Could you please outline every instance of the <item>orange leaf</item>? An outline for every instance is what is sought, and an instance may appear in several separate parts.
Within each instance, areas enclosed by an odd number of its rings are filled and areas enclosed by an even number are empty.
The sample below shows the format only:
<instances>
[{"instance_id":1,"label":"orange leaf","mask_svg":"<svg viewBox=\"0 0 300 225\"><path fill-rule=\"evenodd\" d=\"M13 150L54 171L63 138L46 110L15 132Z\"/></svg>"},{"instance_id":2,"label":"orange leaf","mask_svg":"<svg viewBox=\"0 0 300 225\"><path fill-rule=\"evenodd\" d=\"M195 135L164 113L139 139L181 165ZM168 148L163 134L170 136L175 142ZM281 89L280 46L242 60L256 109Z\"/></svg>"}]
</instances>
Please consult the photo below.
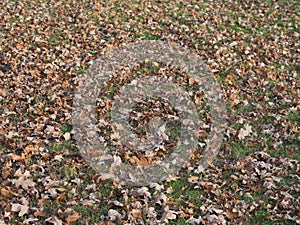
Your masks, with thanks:
<instances>
[{"instance_id":1,"label":"orange leaf","mask_svg":"<svg viewBox=\"0 0 300 225\"><path fill-rule=\"evenodd\" d=\"M188 181L191 182L197 181L199 177L195 176L192 176L188 178Z\"/></svg>"},{"instance_id":2,"label":"orange leaf","mask_svg":"<svg viewBox=\"0 0 300 225\"><path fill-rule=\"evenodd\" d=\"M69 224L75 222L81 217L79 213L75 212L74 214L70 215L66 218L66 223Z\"/></svg>"},{"instance_id":3,"label":"orange leaf","mask_svg":"<svg viewBox=\"0 0 300 225\"><path fill-rule=\"evenodd\" d=\"M66 197L66 193L64 192L58 196L55 200L55 201L53 202L58 203L63 199Z\"/></svg>"},{"instance_id":4,"label":"orange leaf","mask_svg":"<svg viewBox=\"0 0 300 225\"><path fill-rule=\"evenodd\" d=\"M142 157L139 158L135 156L133 156L129 159L132 164L137 164L139 166L147 166L151 165L152 161L151 159L147 159L147 158L142 156Z\"/></svg>"},{"instance_id":5,"label":"orange leaf","mask_svg":"<svg viewBox=\"0 0 300 225\"><path fill-rule=\"evenodd\" d=\"M4 167L2 170L2 177L3 179L7 179L7 178L10 174L11 170L12 169L8 167Z\"/></svg>"},{"instance_id":6,"label":"orange leaf","mask_svg":"<svg viewBox=\"0 0 300 225\"><path fill-rule=\"evenodd\" d=\"M11 197L19 195L15 193L9 189L2 188L0 191L3 196L6 197Z\"/></svg>"},{"instance_id":7,"label":"orange leaf","mask_svg":"<svg viewBox=\"0 0 300 225\"><path fill-rule=\"evenodd\" d=\"M12 159L13 160L17 161L24 160L25 159L25 155L24 154L20 155L14 154L15 153L11 153L10 155Z\"/></svg>"},{"instance_id":8,"label":"orange leaf","mask_svg":"<svg viewBox=\"0 0 300 225\"><path fill-rule=\"evenodd\" d=\"M140 211L135 209L135 211L134 209L132 213L133 217L138 218L140 218L142 215Z\"/></svg>"},{"instance_id":9,"label":"orange leaf","mask_svg":"<svg viewBox=\"0 0 300 225\"><path fill-rule=\"evenodd\" d=\"M26 156L27 155L32 152L33 153L38 152L38 150L37 146L29 145L25 148L24 152Z\"/></svg>"},{"instance_id":10,"label":"orange leaf","mask_svg":"<svg viewBox=\"0 0 300 225\"><path fill-rule=\"evenodd\" d=\"M38 211L34 212L34 216L36 216L37 218L37 216L41 217L45 217L47 215L46 212L41 211L37 210Z\"/></svg>"}]
</instances>

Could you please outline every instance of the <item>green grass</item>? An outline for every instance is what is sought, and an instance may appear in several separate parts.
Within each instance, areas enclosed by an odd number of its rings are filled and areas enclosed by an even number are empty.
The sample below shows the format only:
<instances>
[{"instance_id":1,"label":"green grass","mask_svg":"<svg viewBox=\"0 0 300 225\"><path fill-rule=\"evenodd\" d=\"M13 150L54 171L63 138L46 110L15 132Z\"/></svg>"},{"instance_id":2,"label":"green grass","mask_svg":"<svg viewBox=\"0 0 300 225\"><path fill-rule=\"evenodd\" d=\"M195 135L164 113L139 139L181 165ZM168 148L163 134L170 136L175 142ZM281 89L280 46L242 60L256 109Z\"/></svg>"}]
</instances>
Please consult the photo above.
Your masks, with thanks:
<instances>
[{"instance_id":1,"label":"green grass","mask_svg":"<svg viewBox=\"0 0 300 225\"><path fill-rule=\"evenodd\" d=\"M70 132L72 129L72 125L68 123L64 123L66 124L61 125L60 130L64 133Z\"/></svg>"},{"instance_id":2,"label":"green grass","mask_svg":"<svg viewBox=\"0 0 300 225\"><path fill-rule=\"evenodd\" d=\"M278 220L274 221L268 218L270 216L270 212L266 211L268 210L260 209L259 212L258 210L254 216L248 216L249 224L250 225L259 225L257 224L266 225L281 225L285 224L292 225L296 225L296 222L295 222L291 220L284 220L286 219Z\"/></svg>"},{"instance_id":3,"label":"green grass","mask_svg":"<svg viewBox=\"0 0 300 225\"><path fill-rule=\"evenodd\" d=\"M185 221L187 220L182 218L178 218L178 216L177 216L178 219L175 220L171 220L166 224L171 225L175 225L173 224L180 225L184 225L189 224Z\"/></svg>"},{"instance_id":4,"label":"green grass","mask_svg":"<svg viewBox=\"0 0 300 225\"><path fill-rule=\"evenodd\" d=\"M181 125L179 121L168 121L167 124L166 129L166 133L170 135L168 136L172 139L173 138L180 137L181 133Z\"/></svg>"},{"instance_id":5,"label":"green grass","mask_svg":"<svg viewBox=\"0 0 300 225\"><path fill-rule=\"evenodd\" d=\"M296 126L300 126L300 112L298 111L293 111L289 112L288 119L292 122L294 122L298 125Z\"/></svg>"},{"instance_id":6,"label":"green grass","mask_svg":"<svg viewBox=\"0 0 300 225\"><path fill-rule=\"evenodd\" d=\"M281 188L289 189L290 188L294 185L297 185L299 181L297 178L289 176L284 176L282 180L280 181L279 186Z\"/></svg>"},{"instance_id":7,"label":"green grass","mask_svg":"<svg viewBox=\"0 0 300 225\"><path fill-rule=\"evenodd\" d=\"M236 21L234 25L230 24L227 24L227 28L228 27L235 31L236 32L240 32L248 34L252 34L252 30L249 28L244 27L240 25L239 25Z\"/></svg>"},{"instance_id":8,"label":"green grass","mask_svg":"<svg viewBox=\"0 0 300 225\"><path fill-rule=\"evenodd\" d=\"M180 207L187 207L186 202L192 203L193 204L197 207L201 207L202 205L201 196L205 194L203 189L194 189L193 185L190 185L192 184L188 182L188 174L184 173L179 180L168 182L165 186L166 189L171 187L173 191L167 196L169 196L171 200L173 200L176 205ZM186 219L182 218L180 218L178 214L175 220L171 220L166 224L187 224ZM199 216L199 213L195 212L195 217Z\"/></svg>"},{"instance_id":9,"label":"green grass","mask_svg":"<svg viewBox=\"0 0 300 225\"><path fill-rule=\"evenodd\" d=\"M92 207L88 206L84 206L80 204L77 205L73 208L81 215L81 219L76 223L78 224L82 224L84 220L88 220L91 224L96 223L98 223L103 220L102 217L103 215L107 215L110 208L111 210L112 206L108 204L109 199L110 201L110 196L114 196L114 200L117 200L122 203L123 202L123 198L121 197L119 198L115 196L120 196L117 189L114 188L112 182L110 181L105 181L102 185L97 188L97 193L102 201L97 204L94 204ZM78 190L78 193L84 198L89 194L88 192L83 189L85 189L85 185L80 185L82 186L82 190ZM114 209L118 211L120 209L118 208L114 208ZM121 210L119 212L122 214Z\"/></svg>"},{"instance_id":10,"label":"green grass","mask_svg":"<svg viewBox=\"0 0 300 225\"><path fill-rule=\"evenodd\" d=\"M265 208L268 204L273 205L277 202L273 199L268 198L264 196L264 193L260 192L254 192L250 194L254 197L244 196L239 196L238 198L239 200L243 200L250 204L254 202L259 202L257 201L262 200L264 202L263 206L259 206L258 210L255 213L248 216L248 220L250 225L263 224L271 224L269 225L278 224L296 224L296 223L290 220L281 220L273 221L270 219L271 213L266 209ZM283 182L284 183L283 179L280 183L281 186ZM295 180L294 178L294 182L296 182Z\"/></svg>"},{"instance_id":11,"label":"green grass","mask_svg":"<svg viewBox=\"0 0 300 225\"><path fill-rule=\"evenodd\" d=\"M82 220L81 218L76 224L83 224L83 220L87 220L91 223L98 223L102 221L102 219L101 219L103 215L107 215L110 208L110 206L104 203L100 203L97 208L92 208L88 206L84 206L79 204L74 207L74 210L78 212L81 216Z\"/></svg>"},{"instance_id":12,"label":"green grass","mask_svg":"<svg viewBox=\"0 0 300 225\"><path fill-rule=\"evenodd\" d=\"M231 157L236 158L245 156L254 152L259 151L265 147L267 148L267 153L274 157L287 157L299 160L299 144L294 137L289 137L284 140L281 136L282 143L275 147L273 145L274 140L266 134L256 129L264 124L272 124L276 122L274 117L267 117L250 120L246 119L248 124L251 124L257 133L257 137L252 136L246 137L244 141L239 141L234 137L225 143L231 147ZM269 27L266 28L265 24L261 24L260 27L254 29L246 25L242 25L238 22L240 16L243 21L246 16L240 12L233 12L231 16L235 22L218 27L214 27L214 30L220 30L225 29L230 33L234 32L244 34L251 39L266 39L278 32L269 28L275 24L284 31L289 27L289 29L299 33L299 29L295 26L290 27L289 23L296 24L297 20L293 18L285 20L277 18L269 22ZM100 202L92 207L86 206L79 204L73 207L82 217L76 224L83 224L86 218L90 224L102 222L101 216L107 215L109 209L113 207L107 203L109 199L122 201L123 199L118 191L113 188L113 184L109 181L106 181L97 188L97 193L100 197ZM165 184L165 188L172 187L173 192L167 195L178 207L185 207L185 202L190 202L198 207L202 206L201 197L205 192L201 189L194 189L192 184L188 182L188 174L184 173L182 177L178 180ZM238 199L246 201L247 203L256 202L261 199L266 203L255 212L249 215L247 224L259 224L263 225L274 224L296 224L291 220L271 221L269 218L271 214L265 208L267 204L275 204L272 199L269 199L259 192L251 192L253 197L242 196L238 196ZM176 5L178 10L171 10L167 12L174 23L184 24L191 28L198 26L199 31L203 25L193 18L192 14L188 13L185 4L181 3ZM64 160L56 165L50 167L49 174L55 176L62 177L67 180L71 180L79 176L80 173L86 172L83 168L72 167L70 164L66 165ZM127 16L118 6L109 10L103 10L102 17L107 19L111 24L116 19L123 22L127 22L132 19L135 22L145 23L145 19L141 15ZM151 31L147 28L135 27L140 31L136 34L135 28L129 28L131 33L131 41L139 39L146 40L160 40L161 37L155 31ZM250 103L246 106L241 104L235 109L230 109L230 103L226 105L229 112L238 115L247 114L256 110L256 102ZM68 150L75 151L71 141L63 141L59 143L55 142L51 142L47 149L55 153L61 151ZM57 30L52 36L48 36L48 41L57 45L61 43L65 45L72 44L69 40L61 40L63 36L63 30ZM298 180L290 176L284 176L282 180L277 184L279 189L289 189L297 184ZM57 212L57 209L66 207L66 201L60 204L47 200L43 206L49 214ZM296 111L291 111L284 117L297 126L300 126L300 114ZM158 72L160 67L153 66L149 68L143 68L136 72L133 76L139 77L143 74L146 74ZM89 191L85 189L90 180L84 180L83 183L76 187L79 194L82 198L89 196ZM172 139L180 135L180 130L175 123L166 127ZM266 0L267 5L265 14L266 18L272 14L277 14L279 11L272 6L272 0ZM219 81L225 86L231 86L226 80L226 75L232 71L226 70L224 74L217 74ZM254 90L254 95L259 97L268 95L271 102L273 97L271 92L261 90ZM64 133L70 132L73 129L71 124L66 123L61 125L60 130ZM167 224L187 224L186 219L176 217L176 220L172 220ZM107 91L113 96L121 86L107 86ZM10 222L12 224L22 224L24 217L15 216ZM297 70L296 80L300 81L299 67L288 67L284 65L286 70L290 71ZM273 61L274 71L280 72L282 64ZM250 141L253 137L262 140L257 146L252 146ZM230 126L237 130L243 127L243 124L234 122ZM198 10L209 8L211 3L204 3L198 6ZM223 175L221 179L230 180L231 172L226 171ZM211 43L203 41L199 43L194 41L194 45L199 44L204 47L208 47ZM36 97L30 102L34 106L43 101ZM111 37L116 36L117 33L111 32L102 38L107 40ZM279 79L274 81L269 80L270 85L275 86L281 82ZM0 145L0 154L8 152L5 146ZM20 19L16 17L9 19L9 23L17 23ZM86 68L80 67L76 74L82 74L86 72ZM11 116L12 122L20 122L22 118ZM36 164L37 160L33 155L28 164ZM97 17L93 17L98 27L104 27L99 22ZM207 33L211 33L215 32L208 26L206 26ZM96 54L98 49L87 52L92 55ZM230 189L231 186L223 186L222 189L226 193L226 188ZM243 185L236 180L232 186L237 185ZM3 97L1 105L8 104ZM0 29L0 32L7 34L9 31ZM91 12L97 11L92 7L88 7ZM221 46L225 43L219 42L215 46ZM234 47L235 52L239 52L239 47ZM245 100L246 96L240 95L241 99ZM116 12L115 16L110 15L112 11ZM71 7L75 6L71 3L66 3ZM4 39L0 38L0 43L4 43ZM245 45L251 45L244 39ZM231 70L240 65L233 65ZM271 110L266 103L266 110ZM12 0L10 1L18 3L18 0ZM145 224L147 218L143 215ZM293 7L300 7L296 3ZM299 194L292 192L293 196ZM53 16L58 18L58 13ZM282 5L288 2L282 1ZM123 29L129 29L125 25ZM282 14L282 19L286 16ZM43 17L42 12L39 16ZM221 66L226 67L225 63ZM264 102L260 102L263 106ZM167 25L164 28L168 29ZM79 29L74 27L74 30Z\"/></svg>"},{"instance_id":13,"label":"green grass","mask_svg":"<svg viewBox=\"0 0 300 225\"><path fill-rule=\"evenodd\" d=\"M142 33L133 35L132 40L138 40L136 39L143 40L158 40L162 37L149 33L151 32L146 32Z\"/></svg>"},{"instance_id":14,"label":"green grass","mask_svg":"<svg viewBox=\"0 0 300 225\"><path fill-rule=\"evenodd\" d=\"M199 207L203 204L202 203L200 199L203 193L203 190L199 189L194 189L192 185L188 182L188 175L184 173L180 179L175 181L171 181L171 182L166 184L166 189L170 187L173 189L172 193L168 195L179 205L181 205L182 201L186 201L194 203L194 204Z\"/></svg>"},{"instance_id":15,"label":"green grass","mask_svg":"<svg viewBox=\"0 0 300 225\"><path fill-rule=\"evenodd\" d=\"M57 36L51 35L48 40L49 42L53 43L57 43L59 39Z\"/></svg>"},{"instance_id":16,"label":"green grass","mask_svg":"<svg viewBox=\"0 0 300 225\"><path fill-rule=\"evenodd\" d=\"M0 143L0 154L6 153L7 151L6 147Z\"/></svg>"},{"instance_id":17,"label":"green grass","mask_svg":"<svg viewBox=\"0 0 300 225\"><path fill-rule=\"evenodd\" d=\"M254 225L255 224L273 225L274 224L272 220L271 222L270 219L268 217L270 216L270 212L267 211L263 209L258 210L255 214L254 217L250 217L249 219L249 223Z\"/></svg>"},{"instance_id":18,"label":"green grass","mask_svg":"<svg viewBox=\"0 0 300 225\"><path fill-rule=\"evenodd\" d=\"M13 224L19 225L20 224L24 224L22 223L25 219L25 218L23 215L22 217L16 216L17 217L13 217L10 219L10 223Z\"/></svg>"},{"instance_id":19,"label":"green grass","mask_svg":"<svg viewBox=\"0 0 300 225\"><path fill-rule=\"evenodd\" d=\"M17 22L21 19L17 17L14 18L10 18L9 21L9 23L12 23Z\"/></svg>"},{"instance_id":20,"label":"green grass","mask_svg":"<svg viewBox=\"0 0 300 225\"><path fill-rule=\"evenodd\" d=\"M268 150L268 154L269 154L274 157L279 157L288 158L296 160L300 160L299 149L299 143L295 142L295 144L292 140L292 142L284 140L283 140L282 144L278 145L276 149L275 149L271 147Z\"/></svg>"},{"instance_id":21,"label":"green grass","mask_svg":"<svg viewBox=\"0 0 300 225\"><path fill-rule=\"evenodd\" d=\"M71 140L67 140L69 141L64 141L60 143L56 143L54 142L47 146L46 145L47 149L54 151L58 151L65 150L67 149L72 151L76 151L76 149L72 144Z\"/></svg>"},{"instance_id":22,"label":"green grass","mask_svg":"<svg viewBox=\"0 0 300 225\"><path fill-rule=\"evenodd\" d=\"M232 150L231 155L234 159L235 158L246 156L249 155L249 154L260 150L260 147L258 146L249 146L245 141L245 143L241 141L236 141L238 142L232 143L231 151Z\"/></svg>"},{"instance_id":23,"label":"green grass","mask_svg":"<svg viewBox=\"0 0 300 225\"><path fill-rule=\"evenodd\" d=\"M240 108L235 109L234 112L235 113L237 114L249 112L254 112L255 110L255 108L253 104L249 102L249 104L245 106L244 105L240 106L238 107Z\"/></svg>"},{"instance_id":24,"label":"green grass","mask_svg":"<svg viewBox=\"0 0 300 225\"><path fill-rule=\"evenodd\" d=\"M85 73L86 71L86 69L85 68L81 66L77 71L77 74L80 75Z\"/></svg>"}]
</instances>

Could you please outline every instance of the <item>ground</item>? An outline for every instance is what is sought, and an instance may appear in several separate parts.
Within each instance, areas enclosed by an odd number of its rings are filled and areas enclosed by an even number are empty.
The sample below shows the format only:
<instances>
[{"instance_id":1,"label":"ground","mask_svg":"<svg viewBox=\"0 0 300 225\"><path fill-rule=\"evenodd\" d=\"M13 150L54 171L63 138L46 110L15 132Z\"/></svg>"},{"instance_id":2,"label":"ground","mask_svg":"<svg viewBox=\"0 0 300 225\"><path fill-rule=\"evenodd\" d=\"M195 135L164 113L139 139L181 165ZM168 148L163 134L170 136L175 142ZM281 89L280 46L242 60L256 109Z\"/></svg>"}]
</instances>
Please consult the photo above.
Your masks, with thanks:
<instances>
[{"instance_id":1,"label":"ground","mask_svg":"<svg viewBox=\"0 0 300 225\"><path fill-rule=\"evenodd\" d=\"M176 0L142 1L117 0L113 1L37 0L2 0L0 4L0 218L0 224L253 224L300 224L300 158L299 154L300 138L300 103L300 27L300 3L295 0L222 1L218 0L180 1ZM166 181L145 186L129 187L103 178L89 165L81 154L73 136L72 117L72 104L79 77L88 70L90 63L113 48L140 40L156 40L179 44L186 47L202 58L220 85L226 107L225 134L218 154L213 163L199 174L196 169L201 158L201 148L194 152L188 164ZM166 70L168 74L178 75L178 82L183 84L186 75L164 65L148 66L146 62L138 68L120 74L105 91L111 100L122 82L137 74L159 73ZM135 164L142 162L143 156L131 154L121 151L121 158ZM132 119L131 124L138 135L148 131L138 128ZM184 86L193 92L193 83ZM170 134L175 139L178 134L171 129ZM153 109L160 100L153 99ZM142 104L134 107L146 108ZM99 116L106 111L102 108ZM108 99L105 106L110 107Z\"/></svg>"}]
</instances>

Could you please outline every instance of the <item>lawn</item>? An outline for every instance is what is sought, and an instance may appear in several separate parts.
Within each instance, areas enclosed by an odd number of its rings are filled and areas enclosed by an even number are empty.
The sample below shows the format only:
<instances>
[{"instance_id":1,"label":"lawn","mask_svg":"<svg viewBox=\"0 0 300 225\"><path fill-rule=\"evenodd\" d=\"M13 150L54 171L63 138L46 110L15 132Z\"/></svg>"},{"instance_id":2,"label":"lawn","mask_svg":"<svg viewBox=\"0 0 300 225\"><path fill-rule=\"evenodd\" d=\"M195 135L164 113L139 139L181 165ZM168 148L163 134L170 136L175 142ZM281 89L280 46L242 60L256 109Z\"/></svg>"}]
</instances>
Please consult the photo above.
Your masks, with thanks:
<instances>
[{"instance_id":1,"label":"lawn","mask_svg":"<svg viewBox=\"0 0 300 225\"><path fill-rule=\"evenodd\" d=\"M0 6L0 224L108 224L236 224L265 225L300 224L300 65L300 3L296 0L259 0L255 1L191 0L184 1L174 0L121 0L107 1L87 0L1 0ZM198 170L205 144L200 144L190 155L190 160L177 172L164 181L138 186L128 186L103 177L87 161L75 139L72 119L73 101L82 75L87 74L92 63L116 48L141 41L158 41L178 44L201 58L220 87L225 108L224 134L217 156L203 172ZM114 130L104 120L111 117L112 103L121 92L121 87L136 79L153 75L171 78L187 92L198 105L196 109L204 125L210 122L210 115L205 105L205 93L199 92L197 83L191 81L190 76L175 66L145 60L133 68L122 68L111 76L97 101L96 118L100 120L99 133L106 138L107 146L113 146ZM140 139L154 128L149 125L149 119L156 116L177 118L178 114L164 98L150 98L134 104L129 123L132 131ZM169 137L168 146L154 153L143 151L137 152L126 147L116 147L112 148L124 162L137 166L144 166L163 159L173 151L180 135L179 123L176 119L169 121L166 130ZM199 133L199 141L204 143L210 131L206 125Z\"/></svg>"}]
</instances>

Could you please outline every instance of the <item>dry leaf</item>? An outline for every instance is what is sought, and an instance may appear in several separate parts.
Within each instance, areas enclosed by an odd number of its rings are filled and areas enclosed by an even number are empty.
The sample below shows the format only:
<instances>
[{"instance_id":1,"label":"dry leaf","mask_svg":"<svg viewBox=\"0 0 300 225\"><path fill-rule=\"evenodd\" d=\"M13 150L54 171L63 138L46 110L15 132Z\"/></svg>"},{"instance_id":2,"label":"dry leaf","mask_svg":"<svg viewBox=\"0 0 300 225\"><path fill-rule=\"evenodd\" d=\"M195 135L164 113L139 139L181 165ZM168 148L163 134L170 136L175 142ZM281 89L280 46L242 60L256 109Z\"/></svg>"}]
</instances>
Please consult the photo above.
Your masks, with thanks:
<instances>
[{"instance_id":1,"label":"dry leaf","mask_svg":"<svg viewBox=\"0 0 300 225\"><path fill-rule=\"evenodd\" d=\"M132 213L133 217L137 218L141 218L142 215L140 211L136 209L133 209L131 213Z\"/></svg>"},{"instance_id":2,"label":"dry leaf","mask_svg":"<svg viewBox=\"0 0 300 225\"><path fill-rule=\"evenodd\" d=\"M74 213L74 214L67 216L66 220L65 218L67 224L68 224L78 221L81 217L79 213L77 212Z\"/></svg>"},{"instance_id":3,"label":"dry leaf","mask_svg":"<svg viewBox=\"0 0 300 225\"><path fill-rule=\"evenodd\" d=\"M20 196L18 194L9 189L3 188L1 188L1 191L0 191L3 196L6 197L10 198L14 196Z\"/></svg>"},{"instance_id":4,"label":"dry leaf","mask_svg":"<svg viewBox=\"0 0 300 225\"><path fill-rule=\"evenodd\" d=\"M108 216L110 219L111 220L116 220L121 218L122 216L119 212L113 209L110 209L108 212Z\"/></svg>"},{"instance_id":5,"label":"dry leaf","mask_svg":"<svg viewBox=\"0 0 300 225\"><path fill-rule=\"evenodd\" d=\"M12 204L11 207L11 211L14 212L20 212L17 214L21 217L25 215L26 214L28 214L29 207L26 205L18 204L19 203L15 204Z\"/></svg>"},{"instance_id":6,"label":"dry leaf","mask_svg":"<svg viewBox=\"0 0 300 225\"><path fill-rule=\"evenodd\" d=\"M54 225L63 225L63 221L61 220L56 216L52 216L48 218L44 221L50 223Z\"/></svg>"},{"instance_id":7,"label":"dry leaf","mask_svg":"<svg viewBox=\"0 0 300 225\"><path fill-rule=\"evenodd\" d=\"M27 179L23 176L21 177L18 178L20 179L13 179L12 182L17 186L21 186L24 190L28 191L29 189L30 188L35 186L37 184L31 180L33 179Z\"/></svg>"},{"instance_id":8,"label":"dry leaf","mask_svg":"<svg viewBox=\"0 0 300 225\"><path fill-rule=\"evenodd\" d=\"M251 126L247 124L246 126L245 124L245 127L240 129L238 132L238 136L239 140L243 140L246 136L249 136L252 131L252 127Z\"/></svg>"},{"instance_id":9,"label":"dry leaf","mask_svg":"<svg viewBox=\"0 0 300 225\"><path fill-rule=\"evenodd\" d=\"M192 176L188 178L188 180L190 183L194 183L193 182L198 180L200 178L197 176Z\"/></svg>"},{"instance_id":10,"label":"dry leaf","mask_svg":"<svg viewBox=\"0 0 300 225\"><path fill-rule=\"evenodd\" d=\"M2 167L2 177L4 180L7 179L10 174L11 170L12 169L8 167L4 167L3 169Z\"/></svg>"},{"instance_id":11,"label":"dry leaf","mask_svg":"<svg viewBox=\"0 0 300 225\"><path fill-rule=\"evenodd\" d=\"M30 153L37 153L39 150L38 146L29 145L25 148L24 153L26 155L28 155Z\"/></svg>"}]
</instances>

